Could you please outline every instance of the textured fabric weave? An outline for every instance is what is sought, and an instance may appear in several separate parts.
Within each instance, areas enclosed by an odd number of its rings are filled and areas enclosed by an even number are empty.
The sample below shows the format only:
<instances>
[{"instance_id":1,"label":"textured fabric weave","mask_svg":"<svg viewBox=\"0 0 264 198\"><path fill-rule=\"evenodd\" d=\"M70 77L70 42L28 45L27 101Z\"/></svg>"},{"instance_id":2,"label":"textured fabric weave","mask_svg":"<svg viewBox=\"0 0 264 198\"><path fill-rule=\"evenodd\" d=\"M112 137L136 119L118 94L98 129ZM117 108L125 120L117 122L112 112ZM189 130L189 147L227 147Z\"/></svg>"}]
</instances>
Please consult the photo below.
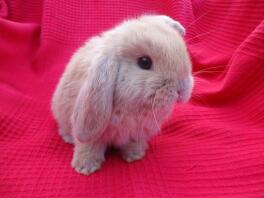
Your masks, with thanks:
<instances>
[{"instance_id":1,"label":"textured fabric weave","mask_svg":"<svg viewBox=\"0 0 264 198\"><path fill-rule=\"evenodd\" d=\"M123 0L94 1L58 0L0 0L0 197L156 197L204 197L230 197L235 198L264 197L264 1L257 0L233 1L198 0L193 1L187 0ZM168 15L181 22L187 29L186 41L192 58L195 78L195 89L190 103L176 106L169 120L164 124L161 134L153 139L147 155L143 160L130 164L125 163L115 154L109 154L101 170L88 177L77 174L70 166L72 155L72 146L64 143L57 133L56 125L50 110L50 100L55 87L71 55L86 39L110 28L125 18L138 15L143 13L156 13Z\"/></svg>"}]
</instances>

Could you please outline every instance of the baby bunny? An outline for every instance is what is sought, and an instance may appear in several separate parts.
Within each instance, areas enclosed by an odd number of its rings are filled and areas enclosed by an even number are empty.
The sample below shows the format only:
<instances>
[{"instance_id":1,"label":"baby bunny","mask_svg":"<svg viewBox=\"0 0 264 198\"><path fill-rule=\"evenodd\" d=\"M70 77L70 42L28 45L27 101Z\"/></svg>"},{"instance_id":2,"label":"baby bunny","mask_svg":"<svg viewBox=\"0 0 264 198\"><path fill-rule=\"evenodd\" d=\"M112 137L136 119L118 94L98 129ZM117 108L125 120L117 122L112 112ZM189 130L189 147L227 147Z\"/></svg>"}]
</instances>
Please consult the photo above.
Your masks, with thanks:
<instances>
[{"instance_id":1,"label":"baby bunny","mask_svg":"<svg viewBox=\"0 0 264 198\"><path fill-rule=\"evenodd\" d=\"M74 153L71 165L78 173L88 175L99 169L105 159L104 155L107 147L113 146L119 149L123 159L130 162L143 158L148 147L148 140L158 132L163 121L170 113L175 103L189 101L193 85L191 62L182 36L185 31L181 24L167 16L144 15L137 18L125 21L114 28L90 39L72 57L57 87L52 100L52 110L59 127L59 133L66 142L74 144Z\"/></svg>"}]
</instances>

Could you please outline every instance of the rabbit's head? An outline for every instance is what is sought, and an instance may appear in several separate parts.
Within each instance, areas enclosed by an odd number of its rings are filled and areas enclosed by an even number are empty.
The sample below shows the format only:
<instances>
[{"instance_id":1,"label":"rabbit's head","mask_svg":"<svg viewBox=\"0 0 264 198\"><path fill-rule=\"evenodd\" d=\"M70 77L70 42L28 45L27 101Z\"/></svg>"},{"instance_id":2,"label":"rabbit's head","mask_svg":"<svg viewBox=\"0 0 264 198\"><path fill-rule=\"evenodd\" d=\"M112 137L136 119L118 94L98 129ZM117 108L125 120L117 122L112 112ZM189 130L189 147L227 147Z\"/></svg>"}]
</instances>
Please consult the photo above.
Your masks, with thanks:
<instances>
[{"instance_id":1,"label":"rabbit's head","mask_svg":"<svg viewBox=\"0 0 264 198\"><path fill-rule=\"evenodd\" d=\"M108 33L108 46L111 46L111 51L115 52L116 56L116 61L119 66L119 70L116 82L115 97L116 102L139 105L139 104L148 105L154 105L154 107L165 106L170 105L176 102L186 102L190 97L193 83L191 62L184 42L182 36L184 29L180 24L165 16L144 16L136 20L127 22Z\"/></svg>"},{"instance_id":2,"label":"rabbit's head","mask_svg":"<svg viewBox=\"0 0 264 198\"><path fill-rule=\"evenodd\" d=\"M113 107L118 105L124 108L171 108L174 103L179 102L186 102L190 97L193 85L192 69L190 59L182 36L186 32L179 22L173 20L166 16L152 16L148 15L135 19L126 21L111 30L104 33L100 36L90 41L95 43L88 77L78 96L73 117L82 127L76 131L80 133L78 138L82 141L86 141L94 135L106 128L109 122L112 113ZM86 126L88 133L82 133Z\"/></svg>"}]
</instances>

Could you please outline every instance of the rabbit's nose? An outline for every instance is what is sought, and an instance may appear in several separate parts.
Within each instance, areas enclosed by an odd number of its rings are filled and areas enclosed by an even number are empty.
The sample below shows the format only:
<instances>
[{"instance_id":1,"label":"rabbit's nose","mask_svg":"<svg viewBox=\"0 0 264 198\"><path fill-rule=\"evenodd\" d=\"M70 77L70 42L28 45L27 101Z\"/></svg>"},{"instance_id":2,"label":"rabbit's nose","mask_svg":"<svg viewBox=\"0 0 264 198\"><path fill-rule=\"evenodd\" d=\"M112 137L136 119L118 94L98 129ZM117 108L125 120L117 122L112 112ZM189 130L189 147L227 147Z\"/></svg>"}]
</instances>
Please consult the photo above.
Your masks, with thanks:
<instances>
[{"instance_id":1,"label":"rabbit's nose","mask_svg":"<svg viewBox=\"0 0 264 198\"><path fill-rule=\"evenodd\" d=\"M162 87L166 86L170 86L172 84L172 80L168 78L164 78L162 82Z\"/></svg>"},{"instance_id":2,"label":"rabbit's nose","mask_svg":"<svg viewBox=\"0 0 264 198\"><path fill-rule=\"evenodd\" d=\"M183 91L181 90L177 90L178 98L177 97L177 102L181 103L184 102L183 93Z\"/></svg>"}]
</instances>

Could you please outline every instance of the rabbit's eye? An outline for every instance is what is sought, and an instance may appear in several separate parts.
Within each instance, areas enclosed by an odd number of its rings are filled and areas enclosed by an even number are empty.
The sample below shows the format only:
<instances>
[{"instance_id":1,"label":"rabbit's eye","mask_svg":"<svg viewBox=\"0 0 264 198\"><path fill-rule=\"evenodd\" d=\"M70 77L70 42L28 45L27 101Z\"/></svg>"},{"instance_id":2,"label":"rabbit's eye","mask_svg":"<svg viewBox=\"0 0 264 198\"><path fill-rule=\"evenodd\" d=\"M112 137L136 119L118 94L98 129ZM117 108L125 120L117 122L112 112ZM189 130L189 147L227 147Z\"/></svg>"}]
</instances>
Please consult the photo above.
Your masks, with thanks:
<instances>
[{"instance_id":1,"label":"rabbit's eye","mask_svg":"<svg viewBox=\"0 0 264 198\"><path fill-rule=\"evenodd\" d=\"M152 69L151 68L152 64L152 60L149 58L151 57L145 56L141 57L139 57L138 60L138 62L137 62L140 68L146 70Z\"/></svg>"}]
</instances>

